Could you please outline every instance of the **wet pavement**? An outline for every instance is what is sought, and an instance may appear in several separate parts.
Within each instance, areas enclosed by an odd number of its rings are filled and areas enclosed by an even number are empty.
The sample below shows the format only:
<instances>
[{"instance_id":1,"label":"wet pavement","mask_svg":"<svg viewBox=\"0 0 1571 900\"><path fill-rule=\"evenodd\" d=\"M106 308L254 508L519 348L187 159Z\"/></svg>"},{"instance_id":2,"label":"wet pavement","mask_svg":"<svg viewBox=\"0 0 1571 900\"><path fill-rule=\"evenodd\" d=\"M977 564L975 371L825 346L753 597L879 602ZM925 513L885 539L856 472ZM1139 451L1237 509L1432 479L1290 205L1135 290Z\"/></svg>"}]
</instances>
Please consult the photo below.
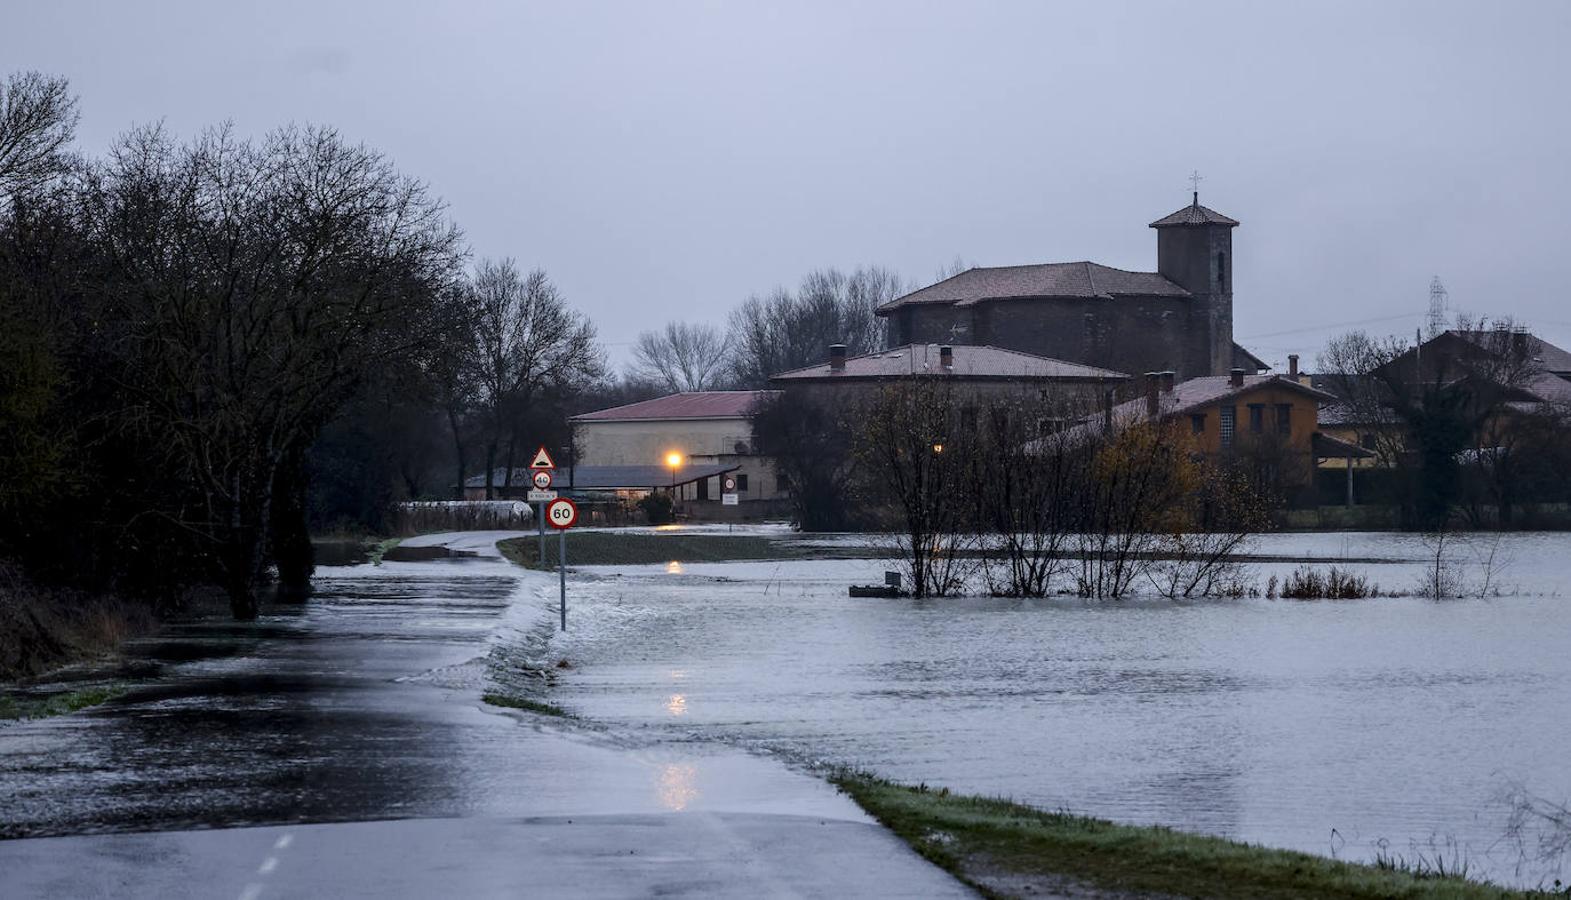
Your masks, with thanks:
<instances>
[{"instance_id":1,"label":"wet pavement","mask_svg":"<svg viewBox=\"0 0 1571 900\"><path fill-rule=\"evenodd\" d=\"M167 663L164 675L103 706L79 714L0 727L0 838L6 896L512 896L524 893L591 896L688 895L968 895L961 885L921 860L823 782L767 759L707 743L648 741L482 705L487 657L549 616L549 578L482 555L322 570L311 603L272 611L257 623L201 622L174 626L135 652ZM486 554L495 536L466 535L453 546Z\"/></svg>"}]
</instances>

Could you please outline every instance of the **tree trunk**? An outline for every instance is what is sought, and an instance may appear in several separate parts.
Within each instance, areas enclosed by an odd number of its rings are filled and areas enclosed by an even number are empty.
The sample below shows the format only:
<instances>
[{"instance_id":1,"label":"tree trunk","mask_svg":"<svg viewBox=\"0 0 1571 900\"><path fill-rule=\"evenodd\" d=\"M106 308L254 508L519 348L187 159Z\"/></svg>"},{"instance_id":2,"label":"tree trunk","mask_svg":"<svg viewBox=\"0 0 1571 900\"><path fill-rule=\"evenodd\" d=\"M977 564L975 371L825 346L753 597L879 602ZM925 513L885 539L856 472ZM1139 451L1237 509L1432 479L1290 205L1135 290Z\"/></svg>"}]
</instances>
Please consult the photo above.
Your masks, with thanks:
<instances>
[{"instance_id":1,"label":"tree trunk","mask_svg":"<svg viewBox=\"0 0 1571 900\"><path fill-rule=\"evenodd\" d=\"M271 506L270 531L272 554L279 573L278 595L281 600L304 601L311 592L310 578L314 572L314 551L310 540L307 516L307 481L303 448L289 451L274 480L273 501Z\"/></svg>"},{"instance_id":2,"label":"tree trunk","mask_svg":"<svg viewBox=\"0 0 1571 900\"><path fill-rule=\"evenodd\" d=\"M456 490L456 499L461 500L465 499L465 483L467 475L467 469L466 446L463 440L457 416L452 407L448 406L447 413L454 440L457 473Z\"/></svg>"}]
</instances>

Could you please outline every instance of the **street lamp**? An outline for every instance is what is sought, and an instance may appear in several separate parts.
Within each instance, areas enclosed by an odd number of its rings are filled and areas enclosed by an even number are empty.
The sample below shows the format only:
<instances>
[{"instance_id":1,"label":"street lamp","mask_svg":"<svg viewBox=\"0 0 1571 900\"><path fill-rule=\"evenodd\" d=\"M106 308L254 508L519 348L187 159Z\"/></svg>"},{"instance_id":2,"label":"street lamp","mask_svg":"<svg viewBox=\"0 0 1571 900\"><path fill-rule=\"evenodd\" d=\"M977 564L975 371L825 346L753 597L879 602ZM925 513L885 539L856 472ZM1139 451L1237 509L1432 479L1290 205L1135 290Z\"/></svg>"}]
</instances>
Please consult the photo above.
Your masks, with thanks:
<instances>
[{"instance_id":1,"label":"street lamp","mask_svg":"<svg viewBox=\"0 0 1571 900\"><path fill-rule=\"evenodd\" d=\"M675 494L677 470L682 466L684 459L682 455L678 452L669 452L666 457L666 463L671 469L671 492L674 502L675 498Z\"/></svg>"}]
</instances>

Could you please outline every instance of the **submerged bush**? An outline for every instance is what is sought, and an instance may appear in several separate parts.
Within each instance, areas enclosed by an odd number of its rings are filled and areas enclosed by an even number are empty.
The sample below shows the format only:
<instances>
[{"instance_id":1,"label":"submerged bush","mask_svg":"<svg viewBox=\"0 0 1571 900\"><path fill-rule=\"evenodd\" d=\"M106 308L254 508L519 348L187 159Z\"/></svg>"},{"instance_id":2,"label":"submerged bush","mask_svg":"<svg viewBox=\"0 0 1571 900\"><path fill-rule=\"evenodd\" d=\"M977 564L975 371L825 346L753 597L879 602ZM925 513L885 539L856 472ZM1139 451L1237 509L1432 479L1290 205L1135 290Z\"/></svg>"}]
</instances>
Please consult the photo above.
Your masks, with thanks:
<instances>
[{"instance_id":1,"label":"submerged bush","mask_svg":"<svg viewBox=\"0 0 1571 900\"><path fill-rule=\"evenodd\" d=\"M1334 566L1323 572L1308 566L1299 566L1283 581L1279 595L1285 599L1361 599L1379 595L1378 586L1373 585L1365 578Z\"/></svg>"}]
</instances>

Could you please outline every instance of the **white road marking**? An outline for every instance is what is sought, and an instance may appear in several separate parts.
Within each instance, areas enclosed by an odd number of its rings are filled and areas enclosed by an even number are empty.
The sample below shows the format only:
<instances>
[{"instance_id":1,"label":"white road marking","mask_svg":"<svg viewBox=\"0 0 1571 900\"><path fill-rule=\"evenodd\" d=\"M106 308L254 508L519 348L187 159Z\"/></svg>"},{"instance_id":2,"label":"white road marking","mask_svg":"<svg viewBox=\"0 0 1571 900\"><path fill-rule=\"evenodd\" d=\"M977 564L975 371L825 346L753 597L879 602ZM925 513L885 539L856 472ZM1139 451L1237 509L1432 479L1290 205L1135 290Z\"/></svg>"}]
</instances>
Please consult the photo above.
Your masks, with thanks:
<instances>
[{"instance_id":1,"label":"white road marking","mask_svg":"<svg viewBox=\"0 0 1571 900\"><path fill-rule=\"evenodd\" d=\"M270 873L278 866L278 858L271 856L264 860L258 870L258 874L262 875L266 875Z\"/></svg>"},{"instance_id":2,"label":"white road marking","mask_svg":"<svg viewBox=\"0 0 1571 900\"><path fill-rule=\"evenodd\" d=\"M292 842L292 834L286 833L278 838L274 845L275 849L281 850L289 847Z\"/></svg>"}]
</instances>

